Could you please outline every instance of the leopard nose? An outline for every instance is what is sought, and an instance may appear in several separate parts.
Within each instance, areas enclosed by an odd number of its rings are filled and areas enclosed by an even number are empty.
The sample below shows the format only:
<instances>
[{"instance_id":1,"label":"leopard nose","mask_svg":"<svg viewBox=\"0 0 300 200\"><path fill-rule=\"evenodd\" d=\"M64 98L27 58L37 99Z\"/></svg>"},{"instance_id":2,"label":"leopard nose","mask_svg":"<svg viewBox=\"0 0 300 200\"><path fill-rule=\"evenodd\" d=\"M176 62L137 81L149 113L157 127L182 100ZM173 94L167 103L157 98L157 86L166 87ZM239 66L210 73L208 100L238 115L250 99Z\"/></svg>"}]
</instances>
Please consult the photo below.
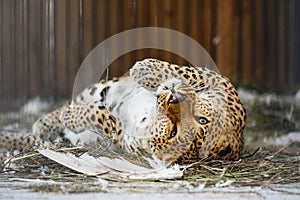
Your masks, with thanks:
<instances>
[{"instance_id":1,"label":"leopard nose","mask_svg":"<svg viewBox=\"0 0 300 200\"><path fill-rule=\"evenodd\" d=\"M176 92L176 91L172 89L171 92L170 99L169 97L168 103L178 103L182 102L186 99L186 95L183 94L179 92Z\"/></svg>"}]
</instances>

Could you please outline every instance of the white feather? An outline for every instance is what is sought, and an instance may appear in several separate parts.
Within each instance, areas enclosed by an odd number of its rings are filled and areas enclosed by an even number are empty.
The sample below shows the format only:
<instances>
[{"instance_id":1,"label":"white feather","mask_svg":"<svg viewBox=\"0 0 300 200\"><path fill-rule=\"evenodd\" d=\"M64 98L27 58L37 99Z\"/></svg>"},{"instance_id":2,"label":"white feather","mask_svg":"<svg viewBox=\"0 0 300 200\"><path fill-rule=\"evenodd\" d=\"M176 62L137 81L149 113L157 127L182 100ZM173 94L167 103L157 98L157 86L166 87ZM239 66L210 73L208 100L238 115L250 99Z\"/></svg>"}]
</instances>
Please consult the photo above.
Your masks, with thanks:
<instances>
[{"instance_id":1,"label":"white feather","mask_svg":"<svg viewBox=\"0 0 300 200\"><path fill-rule=\"evenodd\" d=\"M147 168L136 165L122 158L115 158L101 157L97 158L84 154L78 158L74 154L68 153L57 152L47 149L42 150L38 150L41 154L50 159L58 163L76 171L82 173L90 175L95 175L103 177L110 177L126 179L133 179L156 180L168 179L181 178L183 175L183 171L179 169L178 164L170 168L163 167L155 168Z\"/></svg>"}]
</instances>

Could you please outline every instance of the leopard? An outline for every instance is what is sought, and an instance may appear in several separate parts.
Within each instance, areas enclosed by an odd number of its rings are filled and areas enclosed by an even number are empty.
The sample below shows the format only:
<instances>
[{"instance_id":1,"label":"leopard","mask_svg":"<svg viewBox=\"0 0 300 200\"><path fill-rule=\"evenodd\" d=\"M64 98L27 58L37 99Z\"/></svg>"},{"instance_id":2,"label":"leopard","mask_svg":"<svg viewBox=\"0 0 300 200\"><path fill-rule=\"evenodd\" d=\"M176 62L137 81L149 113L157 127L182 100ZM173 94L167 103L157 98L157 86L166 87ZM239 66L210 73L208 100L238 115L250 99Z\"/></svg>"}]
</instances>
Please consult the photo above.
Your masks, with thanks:
<instances>
[{"instance_id":1,"label":"leopard","mask_svg":"<svg viewBox=\"0 0 300 200\"><path fill-rule=\"evenodd\" d=\"M132 69L131 74L138 83L149 90L156 91L158 96L157 103L158 112L151 129L151 149L154 154L167 163L191 163L200 159L207 160L215 159L230 160L236 160L240 158L244 145L243 131L245 126L247 117L245 108L239 98L235 88L229 79L216 72L206 68L187 66L180 66L153 59L146 60L139 62Z\"/></svg>"},{"instance_id":2,"label":"leopard","mask_svg":"<svg viewBox=\"0 0 300 200\"><path fill-rule=\"evenodd\" d=\"M87 88L74 99L55 110L37 119L32 126L32 132L34 143L42 143L46 141L68 140L75 145L82 145L82 139L79 135L87 131L94 136L84 136L92 139L83 144L99 143L104 138L109 139L114 146L128 153L149 154L164 162L168 166L175 164L187 164L202 160L220 159L225 160L238 160L244 147L243 130L245 126L247 117L245 108L239 99L236 89L229 79L217 72L205 67L181 66L152 58L149 58L136 62L129 72L129 76L117 78L109 81L101 81ZM24 145L28 145L29 141L23 140ZM18 142L19 147L23 142Z\"/></svg>"}]
</instances>

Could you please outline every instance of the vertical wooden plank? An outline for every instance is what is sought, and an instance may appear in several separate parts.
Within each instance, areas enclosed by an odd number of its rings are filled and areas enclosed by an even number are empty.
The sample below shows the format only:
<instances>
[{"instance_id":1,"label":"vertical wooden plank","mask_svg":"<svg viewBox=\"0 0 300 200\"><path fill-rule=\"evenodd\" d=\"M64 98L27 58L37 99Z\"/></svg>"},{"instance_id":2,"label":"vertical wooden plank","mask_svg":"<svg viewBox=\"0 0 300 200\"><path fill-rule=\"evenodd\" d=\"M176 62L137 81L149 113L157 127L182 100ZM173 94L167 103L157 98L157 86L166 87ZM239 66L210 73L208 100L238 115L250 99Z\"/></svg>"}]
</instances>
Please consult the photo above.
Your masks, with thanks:
<instances>
[{"instance_id":1,"label":"vertical wooden plank","mask_svg":"<svg viewBox=\"0 0 300 200\"><path fill-rule=\"evenodd\" d=\"M300 6L300 1L296 0L293 0L290 5L291 7L289 11L288 12L290 15L291 19L290 19L291 31L292 40L293 44L289 44L291 45L291 57L292 67L290 76L291 80L291 85L298 87L300 87L300 79L299 81L300 73L299 67L300 65L300 58L299 54L300 48L300 41L298 36L300 35L300 12L299 14Z\"/></svg>"},{"instance_id":2,"label":"vertical wooden plank","mask_svg":"<svg viewBox=\"0 0 300 200\"><path fill-rule=\"evenodd\" d=\"M149 17L147 26L156 27L158 26L158 20L161 20L158 17L158 10L159 2L156 1L158 0L152 0L154 1L149 1ZM157 58L158 56L158 50L156 49L149 49L149 57ZM153 42L157 42L157 40ZM146 57L145 55L144 57Z\"/></svg>"},{"instance_id":3,"label":"vertical wooden plank","mask_svg":"<svg viewBox=\"0 0 300 200\"><path fill-rule=\"evenodd\" d=\"M262 1L254 1L254 13L253 17L254 23L255 24L253 32L254 36L254 41L255 50L254 54L253 67L255 68L254 73L255 80L257 84L257 85L263 83L264 79L264 75L263 70L266 65L266 61L265 57L266 51L264 45L264 37L265 31L263 31L263 30L265 26L264 21L264 17L263 13L265 12L263 4L264 4L264 0Z\"/></svg>"},{"instance_id":4,"label":"vertical wooden plank","mask_svg":"<svg viewBox=\"0 0 300 200\"><path fill-rule=\"evenodd\" d=\"M233 67L237 65L235 57L237 50L236 51L237 46L235 44L235 38L236 22L234 8L235 10L235 0L229 0L225 1L219 0L217 2L217 13L216 34L213 39L213 43L216 49L216 58L215 62L217 63L218 68L222 74L226 76L236 80L236 78L234 75L235 71ZM248 24L250 20L248 15ZM245 34L249 34L249 32L245 32ZM247 29L249 26L247 23ZM250 11L245 11L248 12Z\"/></svg>"},{"instance_id":5,"label":"vertical wooden plank","mask_svg":"<svg viewBox=\"0 0 300 200\"><path fill-rule=\"evenodd\" d=\"M285 11L288 1L284 1L280 0L279 2L278 0L278 39L277 37L278 43L278 55L277 60L278 72L277 70L278 76L278 84L282 87L287 85L286 74L287 74L289 69L288 68L285 64L286 56L285 52L289 50L285 48L286 46L287 41L286 38L286 33L288 29L287 24L285 24L285 18L286 14Z\"/></svg>"},{"instance_id":6,"label":"vertical wooden plank","mask_svg":"<svg viewBox=\"0 0 300 200\"><path fill-rule=\"evenodd\" d=\"M95 18L93 22L94 22L93 29L95 28L96 29L95 36L95 44L98 44L103 41L107 38L110 37L110 31L109 26L110 28L110 23L109 18L110 20L111 15L116 15L113 13L112 12L110 16L110 13L109 7L110 1L100 0L93 2L94 8L94 14ZM114 18L117 18L117 16L114 16ZM114 11L115 12L119 11L118 10Z\"/></svg>"},{"instance_id":7,"label":"vertical wooden plank","mask_svg":"<svg viewBox=\"0 0 300 200\"><path fill-rule=\"evenodd\" d=\"M83 61L92 48L93 46L92 42L93 26L93 2L95 1L91 0L83 0L82 3L82 46L82 53L81 60Z\"/></svg>"},{"instance_id":8,"label":"vertical wooden plank","mask_svg":"<svg viewBox=\"0 0 300 200\"><path fill-rule=\"evenodd\" d=\"M25 78L26 76L25 81L26 97L29 97L30 91L30 83L29 79L30 79L29 60L29 39L28 41L29 35L29 20L28 22L29 14L29 5L27 0L23 0L23 8L24 12L23 17L23 35L22 33L23 39L23 53L24 51L23 60L24 73L23 75Z\"/></svg>"},{"instance_id":9,"label":"vertical wooden plank","mask_svg":"<svg viewBox=\"0 0 300 200\"><path fill-rule=\"evenodd\" d=\"M238 20L239 18L237 25L237 32L236 36L237 50L236 59L237 65L236 76L238 80L242 80L241 72L243 71L241 70L242 64L242 52L241 54L242 48L242 32L241 34L242 28L242 5L241 1L237 1L236 4L236 13Z\"/></svg>"},{"instance_id":10,"label":"vertical wooden plank","mask_svg":"<svg viewBox=\"0 0 300 200\"><path fill-rule=\"evenodd\" d=\"M40 66L41 62L41 24L40 26L41 20L41 12L40 7L41 1L37 0L33 0L27 5L29 6L28 15L28 49L29 53L28 58L29 78L30 96L34 96L39 95L39 91L41 91L42 85L41 87L42 81L41 75L42 67Z\"/></svg>"},{"instance_id":11,"label":"vertical wooden plank","mask_svg":"<svg viewBox=\"0 0 300 200\"><path fill-rule=\"evenodd\" d=\"M141 28L147 26L148 26L149 17L150 13L148 7L149 9L149 5L150 1L136 0L136 26L137 28ZM144 49L140 49L140 50L135 51L135 60L141 60L145 58L145 52L148 50ZM136 41L138 44L142 44L144 40L148 39L146 38L142 35L140 35L136 38Z\"/></svg>"},{"instance_id":12,"label":"vertical wooden plank","mask_svg":"<svg viewBox=\"0 0 300 200\"><path fill-rule=\"evenodd\" d=\"M300 80L298 79L297 78L298 84L297 86L296 84L296 82L292 83L290 78L290 74L292 71L292 62L293 64L291 57L292 52L290 46L291 40L292 42L291 31L291 10L292 0L288 0L285 5L284 16L284 24L286 25L285 34L285 59L284 66L289 66L288 69L290 70L287 70L285 76L286 82L286 86L291 87L292 87L296 86L300 87ZM296 76L298 72L298 77L300 77L300 71L298 67L298 69L296 73L295 74Z\"/></svg>"},{"instance_id":13,"label":"vertical wooden plank","mask_svg":"<svg viewBox=\"0 0 300 200\"><path fill-rule=\"evenodd\" d=\"M100 0L96 0L92 2L92 10L91 8L92 16L92 25L91 29L92 33L91 38L92 36L92 44L91 48L89 52L99 44L104 41L108 36L109 38L110 26L109 18L111 17L109 6L109 5L111 1ZM102 64L101 68L102 68L106 65L104 63L105 61L106 60L99 57L99 59L101 59L102 63L100 64ZM99 78L101 75L99 69L99 71L97 75ZM107 52L109 51L107 48ZM100 69L100 65L99 68Z\"/></svg>"},{"instance_id":14,"label":"vertical wooden plank","mask_svg":"<svg viewBox=\"0 0 300 200\"><path fill-rule=\"evenodd\" d=\"M2 35L3 39L1 44L3 49L2 52L2 58L1 63L2 71L2 79L1 83L2 91L2 95L8 97L12 97L13 95L12 79L13 69L12 64L13 66L13 57L12 53L13 49L13 45L12 40L13 40L12 35L13 16L12 15L13 1L8 1L2 4L2 13L1 11L2 19Z\"/></svg>"},{"instance_id":15,"label":"vertical wooden plank","mask_svg":"<svg viewBox=\"0 0 300 200\"><path fill-rule=\"evenodd\" d=\"M188 19L183 23L187 23L187 24L189 28L189 36L196 40L197 41L203 41L203 38L200 34L198 39L198 34L202 28L200 21L203 16L203 0L199 1L195 0L191 0L189 5L186 7L186 11L189 15L188 14Z\"/></svg>"},{"instance_id":16,"label":"vertical wooden plank","mask_svg":"<svg viewBox=\"0 0 300 200\"><path fill-rule=\"evenodd\" d=\"M66 92L69 96L72 92L73 86L75 79L76 74L78 69L80 65L80 48L79 44L80 40L80 27L79 29L80 21L80 1L78 0L67 0L66 5L66 23L68 28L66 30L66 41L67 59L66 63L67 73L67 85L66 89L68 90Z\"/></svg>"},{"instance_id":17,"label":"vertical wooden plank","mask_svg":"<svg viewBox=\"0 0 300 200\"><path fill-rule=\"evenodd\" d=\"M296 87L300 88L300 72L299 68L300 64L300 58L299 56L295 56L295 52L299 52L300 50L300 41L296 38L294 38L295 35L299 35L300 33L300 14L298 11L296 14L295 10L300 10L300 3L299 1L289 0L287 3L285 10L285 24L286 24L288 28L286 34L286 38L288 38L285 46L286 50L285 54L286 56L285 66L289 66L289 70L286 75L287 75L287 82L288 86L292 87Z\"/></svg>"},{"instance_id":18,"label":"vertical wooden plank","mask_svg":"<svg viewBox=\"0 0 300 200\"><path fill-rule=\"evenodd\" d=\"M174 13L172 10L172 4L174 7L174 2L171 0L164 0L162 4L162 8L161 13L163 14L161 20L163 24L163 27L166 28L172 29L172 18L174 17ZM173 42L168 34L165 34L164 36L165 38L163 39L165 44L170 46L175 49L175 45L174 40ZM165 51L162 51L161 54L161 59L171 62L172 60L172 55L169 53Z\"/></svg>"},{"instance_id":19,"label":"vertical wooden plank","mask_svg":"<svg viewBox=\"0 0 300 200\"><path fill-rule=\"evenodd\" d=\"M125 0L123 4L122 15L122 19L123 19L121 24L122 28L122 31L124 31L132 29L134 26L133 22L135 19L135 17L134 12L132 12L134 8L134 2L131 0ZM129 52L122 56L123 60L122 58L121 64L128 70L133 64L134 57L132 55L135 53L133 52ZM131 44L134 39L134 38L129 36L129 37L125 39L124 44L124 48L128 48ZM115 75L115 73L112 74Z\"/></svg>"},{"instance_id":20,"label":"vertical wooden plank","mask_svg":"<svg viewBox=\"0 0 300 200\"><path fill-rule=\"evenodd\" d=\"M204 14L203 6L204 2L203 0L200 1L196 0L192 0L188 6L185 9L188 16L185 22L183 23L186 23L189 29L189 36L199 43L204 49L204 37L203 33L204 33L203 29L204 25L202 22ZM195 49L190 49L190 54L193 59L195 59L199 57L198 52L195 51Z\"/></svg>"},{"instance_id":21,"label":"vertical wooden plank","mask_svg":"<svg viewBox=\"0 0 300 200\"><path fill-rule=\"evenodd\" d=\"M39 74L41 82L39 83L41 86L40 90L39 90L37 95L40 96L45 97L50 96L50 87L51 81L49 77L49 68L47 52L48 53L47 43L46 43L48 35L46 35L46 33L47 29L45 29L47 22L48 17L47 6L48 1L40 1L38 9L39 9L39 22L38 26L40 38L38 42L39 44L39 62L38 67L40 70L40 74Z\"/></svg>"},{"instance_id":22,"label":"vertical wooden plank","mask_svg":"<svg viewBox=\"0 0 300 200\"><path fill-rule=\"evenodd\" d=\"M0 48L0 95L3 96L4 96L4 79L3 81L4 77L4 73L3 75L4 71L3 58L3 28L3 2L4 1L0 0L0 25L1 23L0 30L0 45L1 43Z\"/></svg>"},{"instance_id":23,"label":"vertical wooden plank","mask_svg":"<svg viewBox=\"0 0 300 200\"><path fill-rule=\"evenodd\" d=\"M11 93L13 98L15 98L15 96L17 93L16 88L16 84L17 80L16 79L16 73L18 73L18 71L16 67L16 60L15 55L16 57L16 39L15 41L16 35L16 1L12 1L11 13L12 23L10 33L11 31L11 60L12 58L11 66L10 66L12 74L11 75Z\"/></svg>"},{"instance_id":24,"label":"vertical wooden plank","mask_svg":"<svg viewBox=\"0 0 300 200\"><path fill-rule=\"evenodd\" d=\"M148 18L149 22L149 26L156 27L157 27L158 23L158 10L159 2L156 1L158 0L152 0L154 1L150 1L149 4L149 20Z\"/></svg>"},{"instance_id":25,"label":"vertical wooden plank","mask_svg":"<svg viewBox=\"0 0 300 200\"><path fill-rule=\"evenodd\" d=\"M44 44L44 20L45 16L44 7L44 1L39 1L37 8L37 14L39 18L37 26L38 36L38 50L39 48L38 61L37 68L39 68L39 73L40 87L38 91L37 96L45 96L47 92L47 88L48 82L47 83L44 79L44 74L48 72L48 66L44 64L45 55L46 51Z\"/></svg>"},{"instance_id":26,"label":"vertical wooden plank","mask_svg":"<svg viewBox=\"0 0 300 200\"><path fill-rule=\"evenodd\" d=\"M49 63L49 55L48 57L49 51L48 41L49 35L48 37L49 28L48 24L49 14L49 0L47 0L41 2L41 11L42 15L40 16L41 18L41 41L43 50L42 53L42 59L41 66L43 69L41 73L43 86L42 91L39 92L40 95L42 92L44 97L48 97L51 96L51 80L49 74L50 74Z\"/></svg>"},{"instance_id":27,"label":"vertical wooden plank","mask_svg":"<svg viewBox=\"0 0 300 200\"><path fill-rule=\"evenodd\" d=\"M262 14L262 19L260 19L262 22L262 26L260 30L260 34L261 33L263 38L262 42L263 54L263 65L259 70L262 74L262 81L263 81L261 85L263 90L264 89L265 89L267 85L268 73L268 56L269 52L268 43L269 30L268 23L268 11L268 0L263 0L262 3L262 10L261 8Z\"/></svg>"},{"instance_id":28,"label":"vertical wooden plank","mask_svg":"<svg viewBox=\"0 0 300 200\"><path fill-rule=\"evenodd\" d=\"M121 1L115 0L111 0L109 3L108 7L110 12L110 17L108 17L109 25L109 37L119 33L121 30L121 24L124 19L121 18L122 14L119 10L118 8L120 8L123 6ZM117 58L110 66L110 75L116 76L120 76L124 74L127 70L125 66L123 66L122 59L123 58ZM112 41L110 48L108 52L108 56L111 58L116 55L116 52L118 52L118 48L123 48L119 44L114 41Z\"/></svg>"},{"instance_id":29,"label":"vertical wooden plank","mask_svg":"<svg viewBox=\"0 0 300 200\"><path fill-rule=\"evenodd\" d=\"M251 22L252 24L251 17L251 0L244 0L242 1L241 14L242 14L241 18L242 22L241 26L242 41L240 41L242 46L241 56L242 62L240 67L241 67L242 72L241 77L245 84L249 84L253 79L252 72L252 65L253 67L252 58L252 52L253 54L252 48L253 50L252 43L252 37Z\"/></svg>"},{"instance_id":30,"label":"vertical wooden plank","mask_svg":"<svg viewBox=\"0 0 300 200\"><path fill-rule=\"evenodd\" d=\"M277 69L276 63L274 62L276 57L275 33L274 34L275 28L275 24L273 23L277 23L274 20L276 16L275 15L274 11L275 7L275 3L274 0L268 0L267 3L268 7L267 14L267 29L268 33L267 42L267 66L266 76L267 74L265 81L266 84L269 88L271 86L274 79L275 78L274 73Z\"/></svg>"},{"instance_id":31,"label":"vertical wooden plank","mask_svg":"<svg viewBox=\"0 0 300 200\"><path fill-rule=\"evenodd\" d=\"M53 97L55 93L55 79L54 70L55 66L54 57L54 39L55 35L54 28L54 0L45 0L47 1L42 1L42 4L40 9L42 10L41 21L42 30L41 33L41 37L42 49L43 49L42 54L42 62L40 67L43 68L42 73L42 81L43 87L41 92L40 90L40 95L47 97Z\"/></svg>"},{"instance_id":32,"label":"vertical wooden plank","mask_svg":"<svg viewBox=\"0 0 300 200\"><path fill-rule=\"evenodd\" d=\"M210 31L211 35L209 39L211 39L208 41L212 44L211 45L210 51L212 59L216 62L216 45L214 44L214 40L213 40L217 34L217 24L218 22L217 17L218 15L217 10L218 0L211 0L210 8L209 12L211 13L211 23L212 23Z\"/></svg>"},{"instance_id":33,"label":"vertical wooden plank","mask_svg":"<svg viewBox=\"0 0 300 200\"><path fill-rule=\"evenodd\" d=\"M279 29L279 8L278 8L280 0L273 0L274 5L273 10L273 19L271 23L275 24L274 25L274 28L272 32L274 34L273 39L274 37L273 43L274 47L273 51L273 60L272 62L274 66L273 68L271 82L270 84L276 88L277 88L280 86L280 82L278 81L279 77L278 71L279 65L278 59L282 59L283 57L283 55L281 55L277 52L279 52L280 42L278 36L280 31L281 32L284 30Z\"/></svg>"},{"instance_id":34,"label":"vertical wooden plank","mask_svg":"<svg viewBox=\"0 0 300 200\"><path fill-rule=\"evenodd\" d=\"M58 96L62 96L65 97L67 92L66 88L67 82L66 83L67 77L68 76L69 76L68 72L66 70L67 59L65 58L67 57L66 50L66 30L68 26L66 23L66 0L56 0L54 10L55 18L55 85L56 83L55 92Z\"/></svg>"},{"instance_id":35,"label":"vertical wooden plank","mask_svg":"<svg viewBox=\"0 0 300 200\"><path fill-rule=\"evenodd\" d=\"M96 2L98 1L92 0L87 0L81 1L82 3L82 38L82 60L86 65L93 66L95 61L91 60L86 60L86 59L88 55L91 51L100 41L98 41L99 37L98 38L97 33L104 33L104 35L109 27L107 23L103 26L97 21L99 17L102 21L105 16L104 12L97 12L99 8L99 4L105 3L109 3L109 1L103 1L103 0ZM85 77L85 80L81 80L82 84L89 84L89 80L93 79L94 76L95 78L95 72L91 70ZM103 8L108 10L108 7ZM109 15L109 10L108 13L107 15ZM99 75L100 77L100 72Z\"/></svg>"},{"instance_id":36,"label":"vertical wooden plank","mask_svg":"<svg viewBox=\"0 0 300 200\"><path fill-rule=\"evenodd\" d=\"M109 22L108 24L110 29L109 30L109 36L115 35L115 34L119 33L120 29L121 21L125 19L121 19L121 14L120 16L119 8L122 7L122 2L117 0L111 0L108 6L108 8L110 12L110 17L108 18ZM102 8L104 8L103 6Z\"/></svg>"},{"instance_id":37,"label":"vertical wooden plank","mask_svg":"<svg viewBox=\"0 0 300 200\"><path fill-rule=\"evenodd\" d=\"M16 97L25 97L26 95L26 88L25 90L26 84L26 80L27 82L24 72L25 74L24 59L24 45L23 41L24 29L24 17L23 19L24 13L24 8L23 1L16 1L15 10L16 8L15 15L15 19L16 19L14 24L15 28L15 37L14 35L15 41L15 73L16 78L15 82L16 86L15 90L16 94L15 98Z\"/></svg>"},{"instance_id":38,"label":"vertical wooden plank","mask_svg":"<svg viewBox=\"0 0 300 200\"><path fill-rule=\"evenodd\" d=\"M239 0L233 0L233 9L231 15L232 22L231 23L232 29L231 33L230 42L227 47L224 48L224 51L232 46L233 48L231 58L231 64L228 64L226 67L230 68L229 72L230 74L229 76L234 82L238 83L242 80L239 80L238 73L238 68L241 66L238 66L238 46L237 42L238 36L239 35L238 31L239 25L238 27L239 22L238 22L239 20L237 16L238 12L237 13L238 6L237 1Z\"/></svg>"},{"instance_id":39,"label":"vertical wooden plank","mask_svg":"<svg viewBox=\"0 0 300 200\"><path fill-rule=\"evenodd\" d=\"M203 20L201 20L203 24L203 31L198 33L202 35L203 35L203 45L207 51L211 54L212 53L211 48L212 50L211 44L212 46L212 26L213 26L215 22L213 21L212 12L211 13L212 7L212 1L210 0L203 0Z\"/></svg>"},{"instance_id":40,"label":"vertical wooden plank","mask_svg":"<svg viewBox=\"0 0 300 200\"><path fill-rule=\"evenodd\" d=\"M172 29L173 29L189 36L189 25L191 25L190 19L188 17L190 1L178 0L176 1L175 2L175 6L172 6L172 12L174 16L173 20L172 21ZM187 54L191 54L191 49L187 47L184 41L180 40L175 42L175 49L184 49L184 50ZM172 55L172 62L181 65L186 65L186 62L182 59L186 59L176 55ZM171 41L169 42L173 42L175 41Z\"/></svg>"},{"instance_id":41,"label":"vertical wooden plank","mask_svg":"<svg viewBox=\"0 0 300 200\"><path fill-rule=\"evenodd\" d=\"M53 98L58 97L57 89L56 64L56 26L55 15L56 9L55 5L57 0L45 0L47 1L43 1L42 9L43 13L42 24L43 24L42 31L42 36L43 50L44 48L43 55L43 81L44 83L42 92L45 97L49 98Z\"/></svg>"}]
</instances>

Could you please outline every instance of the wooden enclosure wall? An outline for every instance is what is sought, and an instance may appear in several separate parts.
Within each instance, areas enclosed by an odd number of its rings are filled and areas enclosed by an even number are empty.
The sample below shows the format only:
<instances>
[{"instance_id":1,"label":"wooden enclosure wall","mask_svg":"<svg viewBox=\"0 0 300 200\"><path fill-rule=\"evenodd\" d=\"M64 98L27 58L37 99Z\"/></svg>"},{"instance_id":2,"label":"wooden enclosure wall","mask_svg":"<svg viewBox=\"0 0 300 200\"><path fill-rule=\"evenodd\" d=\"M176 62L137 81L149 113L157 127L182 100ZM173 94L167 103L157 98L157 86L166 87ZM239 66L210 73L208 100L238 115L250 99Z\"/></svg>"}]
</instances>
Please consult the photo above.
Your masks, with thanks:
<instances>
[{"instance_id":1,"label":"wooden enclosure wall","mask_svg":"<svg viewBox=\"0 0 300 200\"><path fill-rule=\"evenodd\" d=\"M169 28L186 34L200 43L209 53L216 63L221 73L231 78L234 82L259 88L274 88L292 86L296 84L296 80L292 78L293 71L291 67L292 19L293 0L151 0L147 1L141 0L0 0L0 96L10 98L27 98L35 96L50 97L70 97L76 72L87 54L98 44L113 35L132 28L153 26ZM111 76L122 75L137 60L147 57L155 57L179 64L186 64L184 60L179 57L168 52L154 49L143 49L123 55L113 63L110 70Z\"/></svg>"}]
</instances>

